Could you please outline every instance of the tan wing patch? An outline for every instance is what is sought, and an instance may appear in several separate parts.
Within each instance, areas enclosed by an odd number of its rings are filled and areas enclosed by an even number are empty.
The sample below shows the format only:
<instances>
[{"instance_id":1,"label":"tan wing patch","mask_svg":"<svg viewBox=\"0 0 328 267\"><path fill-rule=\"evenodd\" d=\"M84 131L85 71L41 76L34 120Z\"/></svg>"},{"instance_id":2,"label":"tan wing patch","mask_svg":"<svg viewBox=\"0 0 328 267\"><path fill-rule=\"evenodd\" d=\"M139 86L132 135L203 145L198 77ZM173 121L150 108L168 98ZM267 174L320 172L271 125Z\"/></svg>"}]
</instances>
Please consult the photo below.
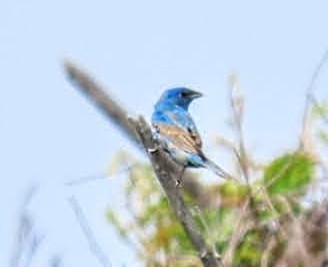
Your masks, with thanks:
<instances>
[{"instance_id":1,"label":"tan wing patch","mask_svg":"<svg viewBox=\"0 0 328 267\"><path fill-rule=\"evenodd\" d=\"M192 131L191 129L188 129L188 132L190 136L191 136L193 140L194 139L196 146L199 147L199 150L202 146L202 142L198 132L197 133L197 129L196 131ZM176 113L172 112L168 112L168 116L174 120L174 121L178 123L179 122L179 118ZM180 129L184 130L183 128Z\"/></svg>"},{"instance_id":2,"label":"tan wing patch","mask_svg":"<svg viewBox=\"0 0 328 267\"><path fill-rule=\"evenodd\" d=\"M163 124L157 124L156 127L161 135L167 138L176 146L184 151L200 155L202 155L201 148L201 142L199 136L195 137L193 134L188 131L187 131L180 127L171 125Z\"/></svg>"},{"instance_id":3,"label":"tan wing patch","mask_svg":"<svg viewBox=\"0 0 328 267\"><path fill-rule=\"evenodd\" d=\"M202 142L200 137L198 133L196 132L194 132L190 130L188 131L191 136L194 140L197 146L200 148L202 147Z\"/></svg>"}]
</instances>

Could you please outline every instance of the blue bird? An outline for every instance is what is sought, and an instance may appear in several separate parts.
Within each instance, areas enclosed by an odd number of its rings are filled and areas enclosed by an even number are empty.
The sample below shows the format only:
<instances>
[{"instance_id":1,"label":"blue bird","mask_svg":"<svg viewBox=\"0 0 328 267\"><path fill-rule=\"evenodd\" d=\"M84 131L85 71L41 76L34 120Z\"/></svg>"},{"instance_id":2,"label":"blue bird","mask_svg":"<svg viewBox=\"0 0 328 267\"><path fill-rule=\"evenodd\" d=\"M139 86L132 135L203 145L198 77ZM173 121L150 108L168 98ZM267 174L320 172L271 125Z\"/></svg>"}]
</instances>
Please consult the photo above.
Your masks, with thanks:
<instances>
[{"instance_id":1,"label":"blue bird","mask_svg":"<svg viewBox=\"0 0 328 267\"><path fill-rule=\"evenodd\" d=\"M205 156L202 150L202 142L199 133L193 120L188 110L190 104L193 100L202 96L202 94L193 90L183 87L166 90L155 105L153 114L152 115L152 125L163 146L164 150L179 164L183 166L182 172L177 180L177 185L180 185L182 175L186 167L201 167L210 169L216 174L224 178L231 179L232 177L224 171L212 161Z\"/></svg>"}]
</instances>

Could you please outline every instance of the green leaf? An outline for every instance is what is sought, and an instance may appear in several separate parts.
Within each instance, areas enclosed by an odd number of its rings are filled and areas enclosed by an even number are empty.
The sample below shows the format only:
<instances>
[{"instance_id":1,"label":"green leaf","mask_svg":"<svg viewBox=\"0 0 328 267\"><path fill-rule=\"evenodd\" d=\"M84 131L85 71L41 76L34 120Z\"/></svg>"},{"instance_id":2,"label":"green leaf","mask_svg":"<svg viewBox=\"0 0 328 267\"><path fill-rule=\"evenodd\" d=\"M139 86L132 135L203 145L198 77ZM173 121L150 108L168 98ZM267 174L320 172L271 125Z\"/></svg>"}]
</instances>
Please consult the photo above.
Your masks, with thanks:
<instances>
[{"instance_id":1,"label":"green leaf","mask_svg":"<svg viewBox=\"0 0 328 267\"><path fill-rule=\"evenodd\" d=\"M239 184L235 182L231 181L227 181L227 182L221 184L219 188L219 192L222 199L222 205L227 206L236 206L242 204L245 199L247 195L247 186L245 185Z\"/></svg>"},{"instance_id":2,"label":"green leaf","mask_svg":"<svg viewBox=\"0 0 328 267\"><path fill-rule=\"evenodd\" d=\"M320 102L315 104L312 108L312 114L314 118L326 117L328 114L328 102L326 101L322 101Z\"/></svg>"},{"instance_id":3,"label":"green leaf","mask_svg":"<svg viewBox=\"0 0 328 267\"><path fill-rule=\"evenodd\" d=\"M107 219L110 224L115 228L120 236L125 239L126 238L128 233L123 224L119 219L113 210L108 210L108 212L106 214Z\"/></svg>"},{"instance_id":4,"label":"green leaf","mask_svg":"<svg viewBox=\"0 0 328 267\"><path fill-rule=\"evenodd\" d=\"M259 233L254 230L250 230L244 237L244 238L237 251L235 259L235 266L259 266L263 251L261 251L261 239Z\"/></svg>"},{"instance_id":5,"label":"green leaf","mask_svg":"<svg viewBox=\"0 0 328 267\"><path fill-rule=\"evenodd\" d=\"M264 172L264 182L268 189L268 193L272 195L277 194L297 194L304 193L304 191L312 179L314 175L314 163L310 157L310 156L304 153L297 152L289 154L286 154L272 161L272 163L268 166Z\"/></svg>"}]
</instances>

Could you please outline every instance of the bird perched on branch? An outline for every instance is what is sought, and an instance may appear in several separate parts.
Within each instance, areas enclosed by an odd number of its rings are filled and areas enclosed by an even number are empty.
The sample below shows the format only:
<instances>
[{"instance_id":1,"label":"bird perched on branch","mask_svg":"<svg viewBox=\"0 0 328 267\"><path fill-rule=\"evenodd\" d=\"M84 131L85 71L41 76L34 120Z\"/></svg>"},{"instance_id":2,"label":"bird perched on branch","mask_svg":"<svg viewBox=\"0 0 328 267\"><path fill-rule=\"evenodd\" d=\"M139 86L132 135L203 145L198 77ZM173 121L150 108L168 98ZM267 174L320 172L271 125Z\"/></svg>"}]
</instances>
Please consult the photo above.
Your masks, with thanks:
<instances>
[{"instance_id":1,"label":"bird perched on branch","mask_svg":"<svg viewBox=\"0 0 328 267\"><path fill-rule=\"evenodd\" d=\"M155 105L153 114L152 115L152 124L158 136L162 143L164 150L179 164L183 167L178 179L177 180L177 185L181 185L181 178L184 172L187 167L201 167L210 169L219 176L227 179L231 179L233 178L212 161L205 156L202 150L202 142L195 124L188 110L190 104L193 100L202 96L202 94L196 91L182 87L166 90Z\"/></svg>"}]
</instances>

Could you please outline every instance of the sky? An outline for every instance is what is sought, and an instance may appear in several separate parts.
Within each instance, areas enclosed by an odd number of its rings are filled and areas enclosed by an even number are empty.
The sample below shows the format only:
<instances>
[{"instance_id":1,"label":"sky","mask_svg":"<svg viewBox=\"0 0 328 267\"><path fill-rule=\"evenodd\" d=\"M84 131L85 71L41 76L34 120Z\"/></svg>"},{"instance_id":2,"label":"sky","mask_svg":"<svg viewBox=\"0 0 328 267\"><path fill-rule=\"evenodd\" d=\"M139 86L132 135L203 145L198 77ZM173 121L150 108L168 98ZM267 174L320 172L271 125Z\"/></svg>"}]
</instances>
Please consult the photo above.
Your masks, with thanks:
<instances>
[{"instance_id":1,"label":"sky","mask_svg":"<svg viewBox=\"0 0 328 267\"><path fill-rule=\"evenodd\" d=\"M87 176L103 175L112 158L119 149L127 150L143 159L141 154L67 81L62 65L63 59L71 59L90 71L133 114L142 114L149 118L155 101L164 89L176 86L189 86L203 92L205 96L192 106L191 110L203 138L206 152L219 161L222 157L219 152L211 148L211 139L214 133L229 137L233 135L227 124L229 113L227 78L233 72L238 73L242 90L246 99L245 122L245 134L248 146L259 160L264 161L287 150L295 148L300 128L306 88L318 62L328 47L327 23L327 1L195 1L191 0L141 1L80 1L0 0L0 153L1 171L0 206L0 266L8 266L14 245L14 237L17 229L18 213L26 191L33 185L38 185L38 191L28 208L35 217L37 229L45 236L44 246L30 266L43 266L49 255L56 254L63 256L65 266L101 266L91 252L67 200L72 194L78 199L99 243L114 266L137 266L134 251L119 239L111 227L106 223L105 212L108 207L125 208L122 190L126 177L121 175L72 188L63 186L69 181ZM316 84L317 96L327 99L328 70L324 67Z\"/></svg>"}]
</instances>

